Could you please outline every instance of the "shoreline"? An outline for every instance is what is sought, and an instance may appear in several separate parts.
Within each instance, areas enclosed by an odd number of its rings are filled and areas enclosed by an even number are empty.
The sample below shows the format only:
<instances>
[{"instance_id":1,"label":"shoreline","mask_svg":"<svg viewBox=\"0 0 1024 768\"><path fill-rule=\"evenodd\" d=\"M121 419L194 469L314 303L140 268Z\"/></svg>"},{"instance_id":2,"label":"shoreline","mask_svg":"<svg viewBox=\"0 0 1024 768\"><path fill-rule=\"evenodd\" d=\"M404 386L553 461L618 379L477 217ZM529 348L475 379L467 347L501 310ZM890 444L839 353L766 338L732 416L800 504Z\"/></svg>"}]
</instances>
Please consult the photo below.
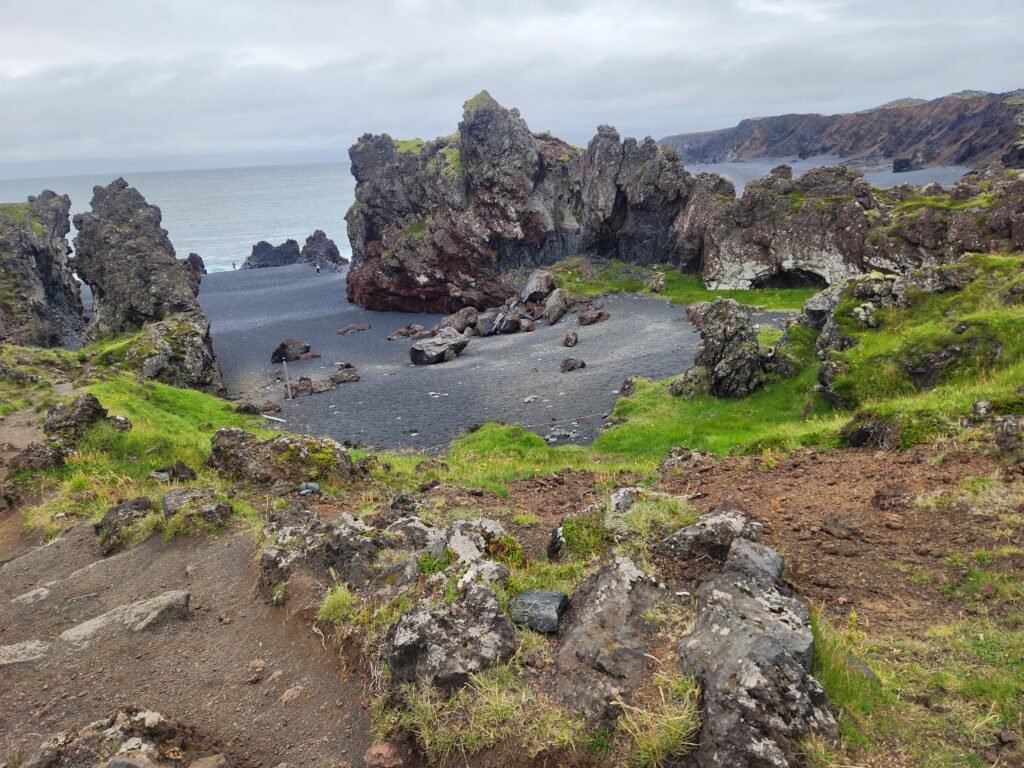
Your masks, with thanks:
<instances>
[{"instance_id":1,"label":"shoreline","mask_svg":"<svg viewBox=\"0 0 1024 768\"><path fill-rule=\"evenodd\" d=\"M345 271L316 273L308 264L255 270L212 273L205 278L198 299L211 321L211 334L229 395L258 403L269 399L281 405L280 417L288 431L327 435L343 442L372 448L434 450L445 448L455 436L485 422L518 423L542 436L557 435L556 443L589 444L597 436L625 378L634 374L657 380L681 373L691 364L699 334L683 317L686 307L658 299L618 294L596 299L612 316L605 322L580 328L572 312L554 326L539 325L534 332L471 339L465 351L454 361L434 366L413 366L409 361L410 340L385 341L390 332L410 322L432 327L440 315L368 311L348 303L344 294ZM285 337L305 339L322 358L289 363L289 376L327 377L343 361L356 366L362 378L323 393L285 401L281 365L270 364L270 353ZM586 369L561 374L560 361L569 356L585 359ZM369 323L371 329L339 337L337 330L350 323ZM580 345L569 350L560 343L568 329L579 333ZM785 317L788 313L767 313L758 316L762 323Z\"/></svg>"}]
</instances>

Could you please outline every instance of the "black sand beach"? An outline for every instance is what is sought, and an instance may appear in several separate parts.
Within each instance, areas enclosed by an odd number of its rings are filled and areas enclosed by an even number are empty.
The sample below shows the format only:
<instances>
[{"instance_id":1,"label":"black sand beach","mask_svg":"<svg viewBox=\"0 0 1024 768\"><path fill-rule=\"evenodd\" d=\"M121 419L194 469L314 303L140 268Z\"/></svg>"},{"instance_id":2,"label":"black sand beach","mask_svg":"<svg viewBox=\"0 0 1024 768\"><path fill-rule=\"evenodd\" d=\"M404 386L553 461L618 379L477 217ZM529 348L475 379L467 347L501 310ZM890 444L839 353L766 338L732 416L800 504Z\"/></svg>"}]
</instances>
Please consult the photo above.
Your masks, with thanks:
<instances>
[{"instance_id":1,"label":"black sand beach","mask_svg":"<svg viewBox=\"0 0 1024 768\"><path fill-rule=\"evenodd\" d=\"M459 433L488 420L520 424L543 436L556 435L559 442L591 443L613 405L623 380L632 374L656 379L678 374L691 364L699 334L683 318L683 306L623 294L599 300L612 319L581 329L573 313L551 328L540 323L535 332L473 339L457 360L436 366L413 366L409 361L410 340L386 341L389 333L410 322L433 326L438 316L363 310L346 302L344 273L316 273L308 264L279 268L213 273L204 280L199 300L211 320L214 345L230 395L262 402L269 399L281 403L288 430L317 434L372 447L441 448ZM356 365L362 379L325 393L283 402L282 366L269 363L272 349L288 336L307 340L322 358L288 364L290 376L327 377L342 361ZM587 368L561 374L560 361L567 356L583 358ZM350 323L370 323L371 329L341 337L336 331ZM561 345L567 329L579 332L580 344L572 350ZM785 315L773 313L760 317L761 322L776 321Z\"/></svg>"}]
</instances>

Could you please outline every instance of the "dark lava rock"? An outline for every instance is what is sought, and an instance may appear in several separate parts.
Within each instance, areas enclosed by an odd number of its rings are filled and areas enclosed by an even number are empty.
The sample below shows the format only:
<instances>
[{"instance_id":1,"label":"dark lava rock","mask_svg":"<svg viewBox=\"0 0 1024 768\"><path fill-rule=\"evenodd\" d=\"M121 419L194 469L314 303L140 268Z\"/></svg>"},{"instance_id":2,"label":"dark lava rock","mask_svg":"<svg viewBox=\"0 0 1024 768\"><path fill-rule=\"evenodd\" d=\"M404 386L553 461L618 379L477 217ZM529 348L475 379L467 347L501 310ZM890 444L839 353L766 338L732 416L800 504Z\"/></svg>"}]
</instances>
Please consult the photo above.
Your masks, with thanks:
<instances>
[{"instance_id":1,"label":"dark lava rock","mask_svg":"<svg viewBox=\"0 0 1024 768\"><path fill-rule=\"evenodd\" d=\"M29 197L26 204L0 206L0 296L0 341L15 344L46 347L77 346L83 327L83 311L78 283L74 277L68 257L70 250L66 237L70 229L69 213L71 202L68 196L59 196L50 191L44 191L37 197Z\"/></svg>"},{"instance_id":2,"label":"dark lava rock","mask_svg":"<svg viewBox=\"0 0 1024 768\"><path fill-rule=\"evenodd\" d=\"M145 517L156 510L152 501L147 497L138 497L127 501L122 501L117 505L107 510L100 522L94 525L94 531L99 536L101 552L105 555L111 554L124 544L129 530L133 523Z\"/></svg>"},{"instance_id":3,"label":"dark lava rock","mask_svg":"<svg viewBox=\"0 0 1024 768\"><path fill-rule=\"evenodd\" d=\"M297 241L288 238L284 243L276 247L265 241L260 241L253 246L251 254L243 263L241 269L267 268L292 265L298 263L300 259L300 251Z\"/></svg>"},{"instance_id":4,"label":"dark lava rock","mask_svg":"<svg viewBox=\"0 0 1024 768\"><path fill-rule=\"evenodd\" d=\"M201 313L196 297L199 284L190 266L176 259L174 249L161 223L161 209L147 203L138 191L119 178L106 187L94 187L90 212L76 215L73 220L79 234L75 238L74 270L92 288L95 318L88 331L88 337L95 338L137 330L147 322L158 321L179 313Z\"/></svg>"},{"instance_id":5,"label":"dark lava rock","mask_svg":"<svg viewBox=\"0 0 1024 768\"><path fill-rule=\"evenodd\" d=\"M61 439L44 443L35 441L30 442L19 452L9 460L8 467L12 473L23 470L40 471L57 467L64 464L69 453L68 449Z\"/></svg>"},{"instance_id":6,"label":"dark lava rock","mask_svg":"<svg viewBox=\"0 0 1024 768\"><path fill-rule=\"evenodd\" d=\"M410 360L417 365L429 365L447 362L456 358L466 347L469 343L469 339L450 327L444 327L435 336L415 342L410 350Z\"/></svg>"},{"instance_id":7,"label":"dark lava rock","mask_svg":"<svg viewBox=\"0 0 1024 768\"><path fill-rule=\"evenodd\" d=\"M92 424L106 419L108 413L96 397L90 393L84 393L68 404L57 404L50 407L43 425L43 429L46 435L64 440L73 445L83 436L85 432Z\"/></svg>"},{"instance_id":8,"label":"dark lava rock","mask_svg":"<svg viewBox=\"0 0 1024 768\"><path fill-rule=\"evenodd\" d=\"M422 325L413 323L404 326L392 332L387 338L388 341L394 341L400 338L405 338L414 337L426 330Z\"/></svg>"},{"instance_id":9,"label":"dark lava rock","mask_svg":"<svg viewBox=\"0 0 1024 768\"><path fill-rule=\"evenodd\" d=\"M509 602L509 610L512 621L516 624L521 625L540 633L554 633L558 631L562 614L568 606L568 597L565 593L549 590L526 590L515 595Z\"/></svg>"},{"instance_id":10,"label":"dark lava rock","mask_svg":"<svg viewBox=\"0 0 1024 768\"><path fill-rule=\"evenodd\" d=\"M578 343L579 339L578 334L574 331L568 331L565 335L562 342L564 347L570 348L575 347Z\"/></svg>"},{"instance_id":11,"label":"dark lava rock","mask_svg":"<svg viewBox=\"0 0 1024 768\"><path fill-rule=\"evenodd\" d=\"M526 285L520 295L523 301L528 302L539 302L545 299L557 288L553 274L546 270L535 270L530 276Z\"/></svg>"},{"instance_id":12,"label":"dark lava rock","mask_svg":"<svg viewBox=\"0 0 1024 768\"><path fill-rule=\"evenodd\" d=\"M544 305L543 316L544 321L549 325L553 325L559 321L568 311L570 307L570 302L567 294L561 288L556 288L547 298Z\"/></svg>"},{"instance_id":13,"label":"dark lava rock","mask_svg":"<svg viewBox=\"0 0 1024 768\"><path fill-rule=\"evenodd\" d=\"M403 615L387 632L385 657L393 678L400 681L417 682L447 688L462 686L471 674L482 671L511 658L517 647L515 630L490 588L478 583L472 583L467 587L464 597L455 603L445 603L431 608L421 607Z\"/></svg>"},{"instance_id":14,"label":"dark lava rock","mask_svg":"<svg viewBox=\"0 0 1024 768\"><path fill-rule=\"evenodd\" d=\"M604 310L590 310L592 311L581 312L578 316L579 325L583 326L587 326L608 320L610 318L610 314Z\"/></svg>"},{"instance_id":15,"label":"dark lava rock","mask_svg":"<svg viewBox=\"0 0 1024 768\"><path fill-rule=\"evenodd\" d=\"M280 363L285 361L290 362L301 359L312 351L309 343L303 340L290 338L281 342L272 353L271 358L271 363Z\"/></svg>"},{"instance_id":16,"label":"dark lava rock","mask_svg":"<svg viewBox=\"0 0 1024 768\"><path fill-rule=\"evenodd\" d=\"M161 507L165 518L169 518L181 511L185 506L199 501L207 495L207 492L193 488L177 488L170 491L163 496L161 503Z\"/></svg>"},{"instance_id":17,"label":"dark lava rock","mask_svg":"<svg viewBox=\"0 0 1024 768\"><path fill-rule=\"evenodd\" d=\"M241 480L267 485L282 481L298 484L313 478L321 481L328 480L342 484L352 482L357 474L349 454L340 444L331 439L305 436L281 436L265 441L252 434L236 428L221 428L211 439L211 452L206 463L226 479Z\"/></svg>"},{"instance_id":18,"label":"dark lava rock","mask_svg":"<svg viewBox=\"0 0 1024 768\"><path fill-rule=\"evenodd\" d=\"M139 342L130 347L125 354L125 360L136 367L145 378L156 380L174 387L199 389L216 393L224 392L219 366L213 351L209 320L202 311L176 314L162 321L149 323L143 327Z\"/></svg>"},{"instance_id":19,"label":"dark lava rock","mask_svg":"<svg viewBox=\"0 0 1024 768\"><path fill-rule=\"evenodd\" d=\"M173 465L159 468L150 473L149 477L163 482L180 481L185 482L195 480L197 476L195 471L179 460Z\"/></svg>"},{"instance_id":20,"label":"dark lava rock","mask_svg":"<svg viewBox=\"0 0 1024 768\"><path fill-rule=\"evenodd\" d=\"M619 712L617 700L626 697L643 676L646 655L649 651L643 627L643 614L665 596L665 591L660 589L628 557L619 557L583 582L572 597L571 606L563 621L562 642L556 658L556 689L560 697L589 720L606 727L613 723Z\"/></svg>"},{"instance_id":21,"label":"dark lava rock","mask_svg":"<svg viewBox=\"0 0 1024 768\"><path fill-rule=\"evenodd\" d=\"M561 372L565 373L584 368L586 367L586 362L581 359L571 357L567 357L561 362L560 367Z\"/></svg>"},{"instance_id":22,"label":"dark lava rock","mask_svg":"<svg viewBox=\"0 0 1024 768\"><path fill-rule=\"evenodd\" d=\"M663 539L655 545L657 551L669 553L677 560L707 560L720 564L724 562L735 540L740 538L755 539L759 537L763 527L758 523L752 521L746 511L734 502L727 501L717 505L712 511L700 517L695 524L682 528Z\"/></svg>"},{"instance_id":23,"label":"dark lava rock","mask_svg":"<svg viewBox=\"0 0 1024 768\"><path fill-rule=\"evenodd\" d=\"M911 158L903 157L901 158L894 158L892 165L892 173L902 173L920 170L925 167Z\"/></svg>"},{"instance_id":24,"label":"dark lava rock","mask_svg":"<svg viewBox=\"0 0 1024 768\"><path fill-rule=\"evenodd\" d=\"M355 333L369 330L372 326L368 323L350 323L337 331L338 335L346 336Z\"/></svg>"},{"instance_id":25,"label":"dark lava rock","mask_svg":"<svg viewBox=\"0 0 1024 768\"><path fill-rule=\"evenodd\" d=\"M777 768L801 764L801 742L813 735L832 745L838 742L838 728L821 685L809 674L815 648L808 612L801 602L785 592L778 580L783 568L782 558L770 548L735 537L721 571L703 581L697 592L697 621L692 633L680 642L679 651L684 670L698 678L702 692L703 709L697 747L693 757L700 767L759 766Z\"/></svg>"},{"instance_id":26,"label":"dark lava rock","mask_svg":"<svg viewBox=\"0 0 1024 768\"><path fill-rule=\"evenodd\" d=\"M349 260L342 256L335 242L327 237L324 231L317 229L306 240L299 255L299 261L312 264L316 264L326 268L337 268L348 264Z\"/></svg>"},{"instance_id":27,"label":"dark lava rock","mask_svg":"<svg viewBox=\"0 0 1024 768\"><path fill-rule=\"evenodd\" d=\"M695 365L707 369L709 392L718 397L742 397L754 391L763 383L764 375L761 366L756 332L753 327L750 308L729 299L716 299L703 311L700 325L701 341L694 359Z\"/></svg>"}]
</instances>

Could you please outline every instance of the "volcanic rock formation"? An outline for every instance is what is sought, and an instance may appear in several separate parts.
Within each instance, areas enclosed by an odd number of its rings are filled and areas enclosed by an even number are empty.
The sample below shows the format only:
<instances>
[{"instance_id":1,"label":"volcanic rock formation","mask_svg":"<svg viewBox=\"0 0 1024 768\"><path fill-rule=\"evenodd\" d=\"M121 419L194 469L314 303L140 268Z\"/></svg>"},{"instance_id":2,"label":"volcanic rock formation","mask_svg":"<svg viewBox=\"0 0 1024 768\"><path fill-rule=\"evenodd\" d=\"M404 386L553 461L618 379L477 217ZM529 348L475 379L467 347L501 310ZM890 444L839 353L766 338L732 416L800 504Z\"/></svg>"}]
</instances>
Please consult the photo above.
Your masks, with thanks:
<instances>
[{"instance_id":1,"label":"volcanic rock formation","mask_svg":"<svg viewBox=\"0 0 1024 768\"><path fill-rule=\"evenodd\" d=\"M68 260L69 246L65 238L70 229L69 221L70 199L45 190L37 197L29 197L26 203L0 205L0 341L28 345L48 347L77 344L82 328L82 307L78 284L73 275Z\"/></svg>"}]
</instances>

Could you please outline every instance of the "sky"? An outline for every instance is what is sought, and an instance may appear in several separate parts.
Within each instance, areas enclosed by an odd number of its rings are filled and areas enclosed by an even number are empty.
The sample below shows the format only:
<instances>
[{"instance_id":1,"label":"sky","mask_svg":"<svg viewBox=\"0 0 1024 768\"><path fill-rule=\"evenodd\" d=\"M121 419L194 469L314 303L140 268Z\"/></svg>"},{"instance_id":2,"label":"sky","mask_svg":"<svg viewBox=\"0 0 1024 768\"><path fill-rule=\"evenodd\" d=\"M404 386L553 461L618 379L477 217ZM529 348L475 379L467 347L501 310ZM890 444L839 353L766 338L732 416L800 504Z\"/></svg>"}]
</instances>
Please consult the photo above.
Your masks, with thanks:
<instances>
[{"instance_id":1,"label":"sky","mask_svg":"<svg viewBox=\"0 0 1024 768\"><path fill-rule=\"evenodd\" d=\"M586 144L598 123L614 124L623 135L654 136L731 126L746 117L794 112L835 113L863 109L903 97L933 98L967 88L1001 92L1024 88L1024 4L1019 0L652 0L517 0L510 2L455 0L48 0L44 3L5 3L0 38L0 177L73 174L112 169L143 170L345 160L348 146L364 132L428 138L454 131L465 100L485 88L504 105L518 107L533 130L549 130L576 144Z\"/></svg>"}]
</instances>

